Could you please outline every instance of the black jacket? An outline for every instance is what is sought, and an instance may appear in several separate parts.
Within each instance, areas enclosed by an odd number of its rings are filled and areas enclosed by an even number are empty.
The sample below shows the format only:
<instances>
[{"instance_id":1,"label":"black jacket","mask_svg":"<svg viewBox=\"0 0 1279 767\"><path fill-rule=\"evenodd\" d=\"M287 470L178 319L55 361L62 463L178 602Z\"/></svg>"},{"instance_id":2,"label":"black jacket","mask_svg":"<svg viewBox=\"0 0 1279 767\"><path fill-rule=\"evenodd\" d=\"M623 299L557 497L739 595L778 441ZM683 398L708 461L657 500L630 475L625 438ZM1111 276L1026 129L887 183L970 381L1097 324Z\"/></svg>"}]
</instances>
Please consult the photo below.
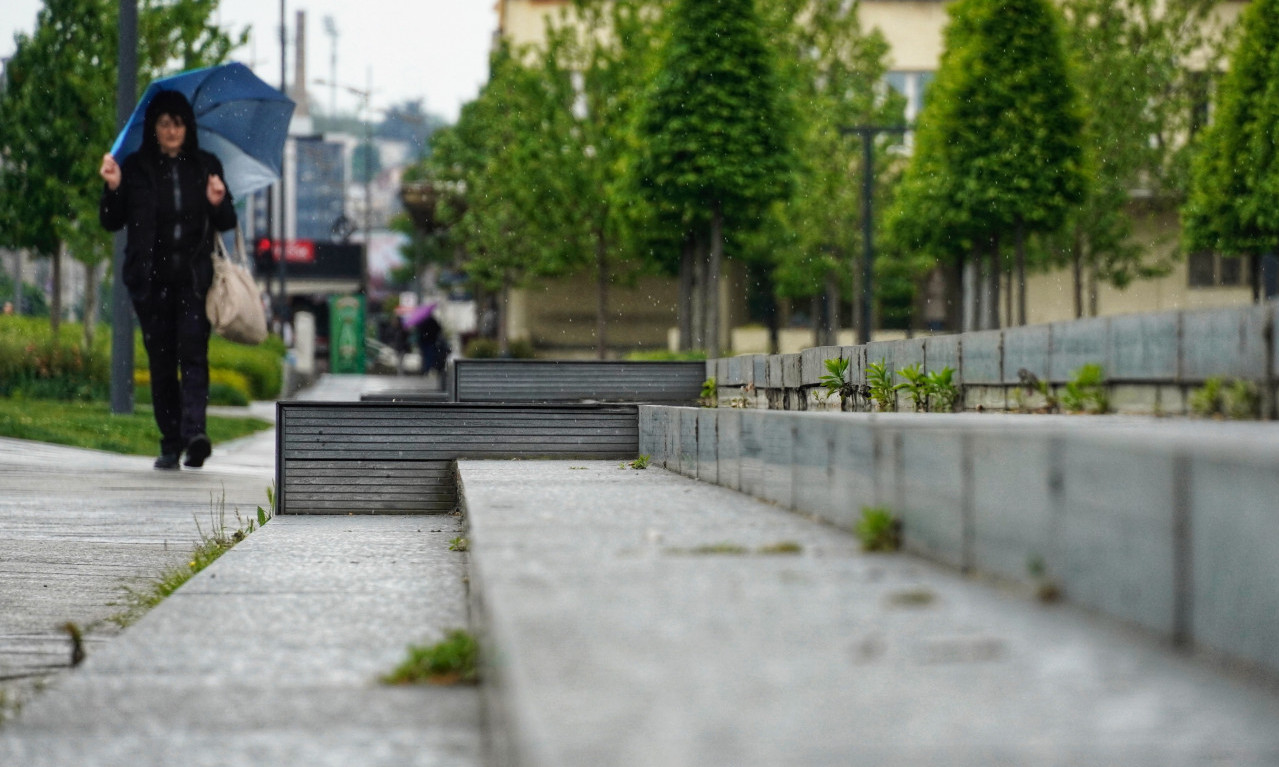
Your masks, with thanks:
<instances>
[{"instance_id":1,"label":"black jacket","mask_svg":"<svg viewBox=\"0 0 1279 767\"><path fill-rule=\"evenodd\" d=\"M133 301L146 302L157 280L172 279L172 275L157 275L157 264L173 260L172 268L183 270L180 281L189 281L199 296L206 294L213 277L212 254L216 232L232 229L237 221L230 192L216 208L208 203L206 191L207 179L213 173L226 180L220 160L211 153L197 149L193 158L183 154L176 162L185 166L178 174L181 205L174 220L180 225L180 236L175 240L172 232L159 233L157 223L160 207L166 207L172 215L174 195L171 185L172 176L164 171L162 159L138 151L128 156L122 166L122 182L114 192L105 186L100 202L99 221L108 232L126 228L127 235L123 279ZM157 255L157 245L173 252Z\"/></svg>"}]
</instances>

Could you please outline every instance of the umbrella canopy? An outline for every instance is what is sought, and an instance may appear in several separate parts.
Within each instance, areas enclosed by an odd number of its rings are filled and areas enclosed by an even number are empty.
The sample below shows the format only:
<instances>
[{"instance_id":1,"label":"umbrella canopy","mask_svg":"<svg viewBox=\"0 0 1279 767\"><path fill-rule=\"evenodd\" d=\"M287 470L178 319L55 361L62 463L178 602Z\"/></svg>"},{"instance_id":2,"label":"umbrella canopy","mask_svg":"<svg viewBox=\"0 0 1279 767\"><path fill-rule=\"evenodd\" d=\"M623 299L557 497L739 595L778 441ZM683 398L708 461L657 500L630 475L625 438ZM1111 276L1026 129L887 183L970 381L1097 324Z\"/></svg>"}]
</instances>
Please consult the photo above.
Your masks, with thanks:
<instances>
[{"instance_id":1,"label":"umbrella canopy","mask_svg":"<svg viewBox=\"0 0 1279 767\"><path fill-rule=\"evenodd\" d=\"M412 328L424 321L427 317L431 315L436 304L433 302L416 307L403 318L403 323L406 328Z\"/></svg>"},{"instance_id":2,"label":"umbrella canopy","mask_svg":"<svg viewBox=\"0 0 1279 767\"><path fill-rule=\"evenodd\" d=\"M284 145L295 104L278 90L263 82L243 64L233 62L221 65L189 71L152 81L110 150L117 162L141 147L147 106L160 90L179 91L190 101L196 117L198 142L201 148L218 156L224 167L226 185L234 198L240 199L273 183L280 175Z\"/></svg>"}]
</instances>

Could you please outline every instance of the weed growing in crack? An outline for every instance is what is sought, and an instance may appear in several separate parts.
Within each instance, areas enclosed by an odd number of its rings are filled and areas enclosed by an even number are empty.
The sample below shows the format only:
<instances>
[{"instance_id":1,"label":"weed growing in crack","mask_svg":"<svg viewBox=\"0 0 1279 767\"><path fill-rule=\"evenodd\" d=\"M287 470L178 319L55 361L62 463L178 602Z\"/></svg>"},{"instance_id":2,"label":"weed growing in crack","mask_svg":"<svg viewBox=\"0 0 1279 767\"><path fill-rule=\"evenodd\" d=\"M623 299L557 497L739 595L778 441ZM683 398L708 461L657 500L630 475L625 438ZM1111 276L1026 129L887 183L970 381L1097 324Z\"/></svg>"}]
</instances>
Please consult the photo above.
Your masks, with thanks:
<instances>
[{"instance_id":1,"label":"weed growing in crack","mask_svg":"<svg viewBox=\"0 0 1279 767\"><path fill-rule=\"evenodd\" d=\"M439 685L474 684L479 681L478 666L478 643L468 631L455 629L448 632L443 640L431 646L408 646L408 656L396 669L380 678L382 683L398 685L425 683Z\"/></svg>"}]
</instances>

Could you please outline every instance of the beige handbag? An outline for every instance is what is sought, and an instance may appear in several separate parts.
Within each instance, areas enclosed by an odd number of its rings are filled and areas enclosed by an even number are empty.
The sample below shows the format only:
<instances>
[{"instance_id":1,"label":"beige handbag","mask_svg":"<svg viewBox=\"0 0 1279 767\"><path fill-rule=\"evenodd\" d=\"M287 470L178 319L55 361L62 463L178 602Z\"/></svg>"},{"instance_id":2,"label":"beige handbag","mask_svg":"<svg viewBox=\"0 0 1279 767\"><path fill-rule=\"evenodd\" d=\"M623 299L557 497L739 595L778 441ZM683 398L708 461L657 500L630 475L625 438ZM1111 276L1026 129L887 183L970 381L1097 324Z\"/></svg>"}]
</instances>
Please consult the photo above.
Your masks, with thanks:
<instances>
[{"instance_id":1,"label":"beige handbag","mask_svg":"<svg viewBox=\"0 0 1279 767\"><path fill-rule=\"evenodd\" d=\"M256 283L249 269L242 232L237 225L235 229L236 255L228 254L221 235L214 235L215 246L213 254L214 277L206 296L206 312L214 331L226 339L241 344L256 345L265 340L268 334L265 312Z\"/></svg>"}]
</instances>

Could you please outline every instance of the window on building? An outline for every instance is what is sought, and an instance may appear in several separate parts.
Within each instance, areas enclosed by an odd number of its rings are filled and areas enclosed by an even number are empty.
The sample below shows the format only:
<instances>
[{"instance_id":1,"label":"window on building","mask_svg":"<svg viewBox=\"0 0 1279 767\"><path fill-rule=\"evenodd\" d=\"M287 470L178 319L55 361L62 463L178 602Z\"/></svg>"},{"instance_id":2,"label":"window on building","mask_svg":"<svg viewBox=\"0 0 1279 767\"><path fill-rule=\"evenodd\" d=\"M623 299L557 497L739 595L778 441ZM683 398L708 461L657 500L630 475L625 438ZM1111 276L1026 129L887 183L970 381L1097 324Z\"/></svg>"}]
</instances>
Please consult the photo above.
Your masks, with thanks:
<instances>
[{"instance_id":1,"label":"window on building","mask_svg":"<svg viewBox=\"0 0 1279 767\"><path fill-rule=\"evenodd\" d=\"M1235 287L1240 287L1249 285L1245 257L1227 257L1217 253L1201 252L1190 254L1188 261L1188 280L1190 288Z\"/></svg>"},{"instance_id":2,"label":"window on building","mask_svg":"<svg viewBox=\"0 0 1279 767\"><path fill-rule=\"evenodd\" d=\"M885 80L889 86L906 98L906 105L904 118L907 123L914 123L922 110L925 102L926 92L934 77L934 73L926 71L894 71L886 74Z\"/></svg>"}]
</instances>

